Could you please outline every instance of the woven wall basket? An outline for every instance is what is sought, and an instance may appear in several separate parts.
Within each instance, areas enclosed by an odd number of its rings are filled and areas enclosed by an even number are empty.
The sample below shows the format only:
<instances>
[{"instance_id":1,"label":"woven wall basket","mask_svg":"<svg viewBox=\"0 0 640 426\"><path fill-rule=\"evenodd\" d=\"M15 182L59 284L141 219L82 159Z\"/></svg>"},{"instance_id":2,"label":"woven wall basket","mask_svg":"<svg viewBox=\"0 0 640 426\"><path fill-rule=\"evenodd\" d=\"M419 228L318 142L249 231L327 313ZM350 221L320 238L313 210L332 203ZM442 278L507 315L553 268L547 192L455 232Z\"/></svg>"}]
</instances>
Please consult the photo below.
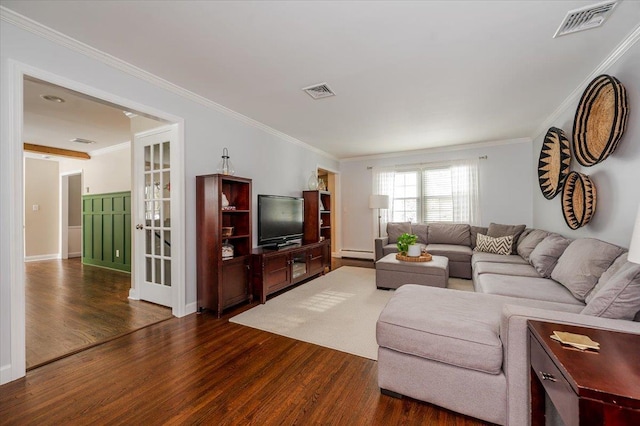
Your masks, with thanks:
<instances>
[{"instance_id":1,"label":"woven wall basket","mask_svg":"<svg viewBox=\"0 0 640 426\"><path fill-rule=\"evenodd\" d=\"M562 206L564 218L568 226L572 229L577 229L589 223L595 211L596 205L596 188L589 176L572 170L567 177L562 193Z\"/></svg>"},{"instance_id":2,"label":"woven wall basket","mask_svg":"<svg viewBox=\"0 0 640 426\"><path fill-rule=\"evenodd\" d=\"M562 190L565 180L569 172L571 158L570 143L563 130L552 126L548 131L544 139L539 158L538 165L538 178L541 191L545 198L552 199Z\"/></svg>"},{"instance_id":3,"label":"woven wall basket","mask_svg":"<svg viewBox=\"0 0 640 426\"><path fill-rule=\"evenodd\" d=\"M576 112L573 128L573 142L574 154L579 163L585 166L592 166L603 161L615 151L626 127L628 115L628 102L626 90L619 80L609 75L600 75L590 82L582 96Z\"/></svg>"}]
</instances>

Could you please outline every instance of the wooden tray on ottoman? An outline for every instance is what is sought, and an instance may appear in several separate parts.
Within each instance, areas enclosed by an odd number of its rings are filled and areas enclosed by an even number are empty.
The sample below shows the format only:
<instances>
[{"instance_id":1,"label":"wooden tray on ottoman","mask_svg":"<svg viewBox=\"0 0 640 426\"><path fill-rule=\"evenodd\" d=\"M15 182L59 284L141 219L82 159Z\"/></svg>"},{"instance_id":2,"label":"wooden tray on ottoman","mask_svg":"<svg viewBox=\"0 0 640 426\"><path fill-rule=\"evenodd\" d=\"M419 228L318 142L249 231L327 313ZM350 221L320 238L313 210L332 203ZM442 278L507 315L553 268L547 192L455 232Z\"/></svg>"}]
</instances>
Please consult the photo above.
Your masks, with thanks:
<instances>
[{"instance_id":1,"label":"wooden tray on ottoman","mask_svg":"<svg viewBox=\"0 0 640 426\"><path fill-rule=\"evenodd\" d=\"M401 261L410 262L427 262L432 260L432 255L428 253L424 253L419 256L420 257L410 256L405 256L400 254L396 254L396 259Z\"/></svg>"}]
</instances>

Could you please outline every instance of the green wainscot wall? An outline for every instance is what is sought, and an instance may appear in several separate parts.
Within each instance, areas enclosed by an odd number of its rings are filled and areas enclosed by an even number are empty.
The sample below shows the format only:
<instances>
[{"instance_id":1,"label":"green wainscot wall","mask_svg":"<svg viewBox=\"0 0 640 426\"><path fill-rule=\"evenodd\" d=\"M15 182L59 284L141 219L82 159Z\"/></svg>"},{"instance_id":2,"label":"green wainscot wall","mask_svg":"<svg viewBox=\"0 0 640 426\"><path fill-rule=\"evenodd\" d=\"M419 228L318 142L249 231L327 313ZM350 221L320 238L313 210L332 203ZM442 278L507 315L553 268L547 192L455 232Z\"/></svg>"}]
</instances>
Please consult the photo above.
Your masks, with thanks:
<instances>
[{"instance_id":1,"label":"green wainscot wall","mask_svg":"<svg viewBox=\"0 0 640 426\"><path fill-rule=\"evenodd\" d=\"M131 272L131 191L125 192L86 195L82 197L83 212L82 216L83 236L82 262L85 264L99 266L123 271Z\"/></svg>"}]
</instances>

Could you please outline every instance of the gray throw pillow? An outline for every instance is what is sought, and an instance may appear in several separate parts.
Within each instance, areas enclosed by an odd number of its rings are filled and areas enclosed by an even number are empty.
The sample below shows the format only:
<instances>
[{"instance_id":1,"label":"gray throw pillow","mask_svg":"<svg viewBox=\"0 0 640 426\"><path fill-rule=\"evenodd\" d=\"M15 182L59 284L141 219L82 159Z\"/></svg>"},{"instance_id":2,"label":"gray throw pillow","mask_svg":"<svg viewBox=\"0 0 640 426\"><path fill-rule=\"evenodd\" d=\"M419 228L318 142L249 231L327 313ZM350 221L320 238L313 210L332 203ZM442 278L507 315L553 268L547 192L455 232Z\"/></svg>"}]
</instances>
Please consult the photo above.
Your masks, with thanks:
<instances>
[{"instance_id":1,"label":"gray throw pillow","mask_svg":"<svg viewBox=\"0 0 640 426\"><path fill-rule=\"evenodd\" d=\"M521 233L526 229L526 225L509 225L490 223L488 228L487 235L491 237L501 237L511 235L513 236L513 241L517 242ZM516 248L515 243L512 248L512 253L515 254L516 252Z\"/></svg>"},{"instance_id":2,"label":"gray throw pillow","mask_svg":"<svg viewBox=\"0 0 640 426\"><path fill-rule=\"evenodd\" d=\"M628 254L629 253L625 252L617 258L609 268L604 272L603 272L594 288L588 294L585 299L585 303L589 303L597 293L620 269L627 261Z\"/></svg>"},{"instance_id":3,"label":"gray throw pillow","mask_svg":"<svg viewBox=\"0 0 640 426\"><path fill-rule=\"evenodd\" d=\"M529 257L532 252L538 244L548 236L551 234L549 232L537 229L533 229L523 238L522 238L517 246L517 252L524 260L529 261Z\"/></svg>"},{"instance_id":4,"label":"gray throw pillow","mask_svg":"<svg viewBox=\"0 0 640 426\"><path fill-rule=\"evenodd\" d=\"M471 246L469 246L473 249L476 248L477 242L477 234L482 234L487 235L488 227L472 226L470 226L470 232Z\"/></svg>"},{"instance_id":5,"label":"gray throw pillow","mask_svg":"<svg viewBox=\"0 0 640 426\"><path fill-rule=\"evenodd\" d=\"M601 275L609 268L616 258L622 254L624 250L618 246L595 239L589 238L581 238L573 241L559 258L556 266L551 274L551 278L558 282L568 289L579 300L584 301L587 294L593 289Z\"/></svg>"},{"instance_id":6,"label":"gray throw pillow","mask_svg":"<svg viewBox=\"0 0 640 426\"><path fill-rule=\"evenodd\" d=\"M633 320L640 311L640 265L629 262L626 262L607 282L597 293L585 307L581 313L587 315L626 320Z\"/></svg>"},{"instance_id":7,"label":"gray throw pillow","mask_svg":"<svg viewBox=\"0 0 640 426\"><path fill-rule=\"evenodd\" d=\"M427 236L428 230L428 226L425 224L411 224L411 233L417 236L418 238L417 242L421 244L428 244L428 234Z\"/></svg>"},{"instance_id":8,"label":"gray throw pillow","mask_svg":"<svg viewBox=\"0 0 640 426\"><path fill-rule=\"evenodd\" d=\"M520 244L534 229L530 228L525 228L523 232L520 235L517 240L514 240L515 245L516 249Z\"/></svg>"},{"instance_id":9,"label":"gray throw pillow","mask_svg":"<svg viewBox=\"0 0 640 426\"><path fill-rule=\"evenodd\" d=\"M402 234L407 233L411 233L411 222L388 222L387 225L387 234L389 238L389 244L393 244L397 243L398 239Z\"/></svg>"},{"instance_id":10,"label":"gray throw pillow","mask_svg":"<svg viewBox=\"0 0 640 426\"><path fill-rule=\"evenodd\" d=\"M466 224L440 223L430 223L428 226L428 240L429 244L443 244L462 245L470 247L471 243L470 230L470 225Z\"/></svg>"},{"instance_id":11,"label":"gray throw pillow","mask_svg":"<svg viewBox=\"0 0 640 426\"><path fill-rule=\"evenodd\" d=\"M556 233L552 233L540 242L531 253L529 257L529 263L537 270L539 274L545 278L550 278L551 274L557 263L558 259L569 245L571 241Z\"/></svg>"}]
</instances>

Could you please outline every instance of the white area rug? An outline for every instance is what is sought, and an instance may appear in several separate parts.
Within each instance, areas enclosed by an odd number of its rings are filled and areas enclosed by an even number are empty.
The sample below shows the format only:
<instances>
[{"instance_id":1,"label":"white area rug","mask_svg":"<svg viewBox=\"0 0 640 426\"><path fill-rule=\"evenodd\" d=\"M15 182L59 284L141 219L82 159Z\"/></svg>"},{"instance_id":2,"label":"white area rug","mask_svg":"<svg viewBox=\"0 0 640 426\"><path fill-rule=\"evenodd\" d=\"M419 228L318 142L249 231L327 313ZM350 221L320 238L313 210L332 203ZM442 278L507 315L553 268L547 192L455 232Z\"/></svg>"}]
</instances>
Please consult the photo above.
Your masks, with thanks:
<instances>
[{"instance_id":1,"label":"white area rug","mask_svg":"<svg viewBox=\"0 0 640 426\"><path fill-rule=\"evenodd\" d=\"M271 299L265 303L231 318L231 322L251 327L371 359L377 360L377 345L375 337L376 322L382 310L394 292L375 288L375 269L344 266ZM450 279L449 287L459 289L471 290L471 281L465 280Z\"/></svg>"}]
</instances>

